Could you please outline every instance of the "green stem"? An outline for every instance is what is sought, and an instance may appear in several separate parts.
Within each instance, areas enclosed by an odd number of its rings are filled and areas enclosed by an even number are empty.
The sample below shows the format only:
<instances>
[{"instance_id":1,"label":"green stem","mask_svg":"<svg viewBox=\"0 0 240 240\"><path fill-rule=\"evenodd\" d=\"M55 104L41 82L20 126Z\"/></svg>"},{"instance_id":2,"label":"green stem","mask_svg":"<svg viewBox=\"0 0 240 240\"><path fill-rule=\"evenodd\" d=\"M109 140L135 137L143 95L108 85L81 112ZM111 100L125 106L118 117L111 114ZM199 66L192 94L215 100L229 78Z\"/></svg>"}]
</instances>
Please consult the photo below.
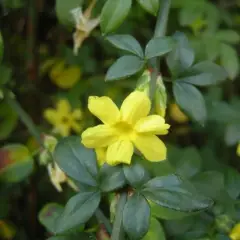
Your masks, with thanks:
<instances>
[{"instance_id":1,"label":"green stem","mask_svg":"<svg viewBox=\"0 0 240 240\"><path fill-rule=\"evenodd\" d=\"M117 206L116 214L114 222L112 236L111 235L111 240L124 240L124 233L122 225L122 221L123 211L125 204L127 200L127 193L123 193L125 192L121 193Z\"/></svg>"},{"instance_id":2,"label":"green stem","mask_svg":"<svg viewBox=\"0 0 240 240\"><path fill-rule=\"evenodd\" d=\"M154 37L161 37L165 36L167 27L168 18L171 2L171 0L162 0L162 3L160 4L160 8L158 13L157 20L154 33ZM154 98L156 86L157 77L159 73L159 58L156 57L151 60L150 64L152 68L151 78L150 83L150 97L152 101Z\"/></svg>"},{"instance_id":3,"label":"green stem","mask_svg":"<svg viewBox=\"0 0 240 240\"><path fill-rule=\"evenodd\" d=\"M111 224L107 218L106 217L101 210L101 209L98 208L95 213L95 215L99 223L104 225L108 233L111 234L112 232L112 228Z\"/></svg>"},{"instance_id":4,"label":"green stem","mask_svg":"<svg viewBox=\"0 0 240 240\"><path fill-rule=\"evenodd\" d=\"M40 134L32 120L29 116L21 106L16 100L12 93L7 92L5 96L8 103L14 111L18 114L20 119L23 123L28 129L30 133L34 136L41 146L42 144L42 140Z\"/></svg>"}]
</instances>

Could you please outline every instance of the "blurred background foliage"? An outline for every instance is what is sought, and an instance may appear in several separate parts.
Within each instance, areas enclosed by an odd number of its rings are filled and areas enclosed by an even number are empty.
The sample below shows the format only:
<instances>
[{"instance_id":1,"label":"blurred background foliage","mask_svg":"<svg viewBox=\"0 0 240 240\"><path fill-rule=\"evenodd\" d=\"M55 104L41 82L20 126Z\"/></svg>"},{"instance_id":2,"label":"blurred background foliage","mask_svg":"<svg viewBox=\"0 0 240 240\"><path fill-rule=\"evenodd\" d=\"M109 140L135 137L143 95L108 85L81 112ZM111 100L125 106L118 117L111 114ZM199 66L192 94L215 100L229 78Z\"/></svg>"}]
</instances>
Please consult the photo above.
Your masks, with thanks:
<instances>
[{"instance_id":1,"label":"blurred background foliage","mask_svg":"<svg viewBox=\"0 0 240 240\"><path fill-rule=\"evenodd\" d=\"M89 95L107 95L119 104L136 86L136 81L139 76L124 80L105 83L104 80L107 69L119 55L118 51L105 41L97 25L87 36L77 35L83 42L75 55L73 39L76 23L69 11L82 4L84 11L89 5L91 1L67 0L35 0L0 0L0 26L1 30L0 47L0 56L4 56L0 68L0 140L2 146L0 150L0 239L45 239L51 236L53 220L61 213L64 204L74 192L74 186L58 169L49 167L48 155L20 121L16 112L12 108L5 90L10 89L36 125L43 139L47 135L52 135L58 138L71 134L80 134L82 130L93 124L95 120L91 117L87 109L87 100ZM164 138L168 146L168 160L160 163L152 164L145 163L147 168L156 176L177 172L181 176L191 181L201 193L214 199L215 203L214 207L203 213L190 215L164 209L152 204L152 218L150 230L144 240L170 239L209 240L240 239L240 229L235 230L239 235L230 234L232 227L240 221L240 204L239 200L240 190L240 149L237 153L237 147L240 141L240 83L239 79L240 0L173 0L169 20L168 35L172 35L177 30L186 33L195 52L196 61L209 59L224 67L228 74L228 80L217 86L201 89L206 101L207 111L207 121L203 127L192 121L176 104L167 82L168 95L167 122L171 124L170 134ZM152 1L153 5L149 6L143 0L134 1L130 14L124 24L118 29L118 33L131 34L144 46L151 37L155 22L155 16L158 6L158 1ZM93 218L88 226L81 226L81 240L98 230L98 239L104 239L101 235L101 230ZM89 20L98 18L105 0L98 0ZM160 70L165 77L170 75L165 63ZM56 144L56 140L50 138L43 142L48 146ZM69 183L63 186L64 192L59 192L56 184ZM79 239L79 235L72 235L69 239ZM67 239L66 237L50 239Z\"/></svg>"}]
</instances>

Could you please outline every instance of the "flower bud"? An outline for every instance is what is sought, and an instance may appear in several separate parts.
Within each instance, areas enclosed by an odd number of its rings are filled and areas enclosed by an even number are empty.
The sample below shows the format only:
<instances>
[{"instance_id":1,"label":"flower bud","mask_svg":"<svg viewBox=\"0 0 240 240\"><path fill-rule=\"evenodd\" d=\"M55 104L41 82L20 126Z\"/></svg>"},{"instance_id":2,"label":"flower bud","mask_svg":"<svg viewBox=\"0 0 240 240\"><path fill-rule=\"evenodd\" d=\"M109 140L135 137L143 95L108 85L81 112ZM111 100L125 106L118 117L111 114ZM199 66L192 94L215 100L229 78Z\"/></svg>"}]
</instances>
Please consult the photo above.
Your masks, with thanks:
<instances>
[{"instance_id":1,"label":"flower bud","mask_svg":"<svg viewBox=\"0 0 240 240\"><path fill-rule=\"evenodd\" d=\"M167 95L166 91L161 75L157 76L156 87L154 98L155 106L155 113L163 117L165 117L167 101ZM143 74L139 79L137 83L137 87L136 90L145 92L149 97L150 91L150 87L151 73L149 70L145 70Z\"/></svg>"}]
</instances>

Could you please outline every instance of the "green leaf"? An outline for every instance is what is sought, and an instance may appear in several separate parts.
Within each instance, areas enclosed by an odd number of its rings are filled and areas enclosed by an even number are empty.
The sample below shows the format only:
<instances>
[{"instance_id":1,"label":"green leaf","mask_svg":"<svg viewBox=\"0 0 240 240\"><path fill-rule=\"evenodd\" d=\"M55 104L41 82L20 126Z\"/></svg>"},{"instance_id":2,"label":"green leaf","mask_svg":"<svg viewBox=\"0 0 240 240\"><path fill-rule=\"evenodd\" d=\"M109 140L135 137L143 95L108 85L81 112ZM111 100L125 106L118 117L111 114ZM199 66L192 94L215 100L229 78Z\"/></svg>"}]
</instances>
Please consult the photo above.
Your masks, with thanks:
<instances>
[{"instance_id":1,"label":"green leaf","mask_svg":"<svg viewBox=\"0 0 240 240\"><path fill-rule=\"evenodd\" d=\"M106 77L106 81L116 80L124 78L126 78L135 74L141 70L144 66L145 62L141 59L139 57L135 56L126 55L119 58L108 70Z\"/></svg>"},{"instance_id":2,"label":"green leaf","mask_svg":"<svg viewBox=\"0 0 240 240\"><path fill-rule=\"evenodd\" d=\"M150 227L147 233L142 240L164 240L166 239L163 227L162 226L158 220L154 218L151 218L150 225Z\"/></svg>"},{"instance_id":3,"label":"green leaf","mask_svg":"<svg viewBox=\"0 0 240 240\"><path fill-rule=\"evenodd\" d=\"M199 86L205 86L214 85L220 83L225 80L226 80L227 76L227 72L221 67L216 64L209 61L205 61L199 63L195 65L191 68L189 70L189 76L178 79L180 82L180 80L185 82L188 83Z\"/></svg>"},{"instance_id":4,"label":"green leaf","mask_svg":"<svg viewBox=\"0 0 240 240\"><path fill-rule=\"evenodd\" d=\"M208 197L210 197L214 199L217 199L221 191L223 190L224 186L224 178L222 173L215 171L208 171L200 173L198 175L194 176L192 180L191 181L195 187L201 193Z\"/></svg>"},{"instance_id":5,"label":"green leaf","mask_svg":"<svg viewBox=\"0 0 240 240\"><path fill-rule=\"evenodd\" d=\"M222 44L221 46L220 57L221 63L222 65L228 73L229 77L231 80L235 79L239 72L239 66L240 64L237 51L232 47L231 46L226 44Z\"/></svg>"},{"instance_id":6,"label":"green leaf","mask_svg":"<svg viewBox=\"0 0 240 240\"><path fill-rule=\"evenodd\" d=\"M5 66L1 65L0 68L0 74L1 72L0 81L0 86L5 84L11 80L12 76L12 70L9 68Z\"/></svg>"},{"instance_id":7,"label":"green leaf","mask_svg":"<svg viewBox=\"0 0 240 240\"><path fill-rule=\"evenodd\" d=\"M123 170L121 166L110 166L106 164L104 164L100 170L99 178L100 180L100 188L103 192L107 192L123 187L126 182L126 180L124 175Z\"/></svg>"},{"instance_id":8,"label":"green leaf","mask_svg":"<svg viewBox=\"0 0 240 240\"><path fill-rule=\"evenodd\" d=\"M221 41L232 44L237 44L240 40L240 35L238 34L239 33L233 30L229 29L227 30L220 30L215 34L216 40L217 38L220 42Z\"/></svg>"},{"instance_id":9,"label":"green leaf","mask_svg":"<svg viewBox=\"0 0 240 240\"><path fill-rule=\"evenodd\" d=\"M63 206L56 203L48 203L50 204L46 204L41 210L39 214L38 218L40 222L49 232L54 233L55 231L55 223L56 221L62 213L64 208L63 207Z\"/></svg>"},{"instance_id":10,"label":"green leaf","mask_svg":"<svg viewBox=\"0 0 240 240\"><path fill-rule=\"evenodd\" d=\"M51 237L46 240L96 240L96 238L93 234L89 233L88 233L80 232L82 233L68 234L70 235L57 236Z\"/></svg>"},{"instance_id":11,"label":"green leaf","mask_svg":"<svg viewBox=\"0 0 240 240\"><path fill-rule=\"evenodd\" d=\"M4 50L4 46L3 39L0 31L0 64L2 62Z\"/></svg>"},{"instance_id":12,"label":"green leaf","mask_svg":"<svg viewBox=\"0 0 240 240\"><path fill-rule=\"evenodd\" d=\"M145 188L141 191L144 196L148 199L163 207L165 207L176 210L186 212L193 212L203 210L209 207L213 204L212 200L196 193L195 189L188 184L184 183L178 176L174 175L169 175L167 176L157 177L151 180L145 184Z\"/></svg>"},{"instance_id":13,"label":"green leaf","mask_svg":"<svg viewBox=\"0 0 240 240\"><path fill-rule=\"evenodd\" d=\"M185 83L180 81L175 81L173 87L173 91L175 99L178 105L188 114L196 121L203 125L206 120L207 114L206 110L205 101L201 93L197 88L190 84Z\"/></svg>"},{"instance_id":14,"label":"green leaf","mask_svg":"<svg viewBox=\"0 0 240 240\"><path fill-rule=\"evenodd\" d=\"M159 8L159 0L137 0L141 7L151 14L155 16L156 16Z\"/></svg>"},{"instance_id":15,"label":"green leaf","mask_svg":"<svg viewBox=\"0 0 240 240\"><path fill-rule=\"evenodd\" d=\"M3 140L7 138L16 127L17 125L18 117L16 113L12 109L6 102L2 102L1 104L0 102L0 140Z\"/></svg>"},{"instance_id":16,"label":"green leaf","mask_svg":"<svg viewBox=\"0 0 240 240\"><path fill-rule=\"evenodd\" d=\"M229 146L234 145L239 142L240 136L240 124L229 124L226 129L225 132L225 141Z\"/></svg>"},{"instance_id":17,"label":"green leaf","mask_svg":"<svg viewBox=\"0 0 240 240\"><path fill-rule=\"evenodd\" d=\"M147 171L139 162L138 156L134 156L134 161L132 161L131 165L125 165L123 168L124 173L127 180L132 187L140 188L138 187L140 187L149 180L149 174Z\"/></svg>"},{"instance_id":18,"label":"green leaf","mask_svg":"<svg viewBox=\"0 0 240 240\"><path fill-rule=\"evenodd\" d=\"M173 75L177 76L180 73L184 71L190 67L193 64L194 60L194 54L193 50L190 45L188 40L184 33L178 32L176 32L173 36L177 43L174 48L173 51L170 52L167 57L167 63Z\"/></svg>"},{"instance_id":19,"label":"green leaf","mask_svg":"<svg viewBox=\"0 0 240 240\"><path fill-rule=\"evenodd\" d=\"M238 171L233 168L229 167L227 167L224 174L225 186L226 190L231 198L236 199L237 199L240 194L240 187L239 189L240 183L240 175Z\"/></svg>"},{"instance_id":20,"label":"green leaf","mask_svg":"<svg viewBox=\"0 0 240 240\"><path fill-rule=\"evenodd\" d=\"M98 170L97 167L96 156L94 150L85 148L81 143L80 137L71 136L73 137L68 137L61 140L57 145L54 152L54 158L61 169L68 175L81 183L92 186L98 186L97 179Z\"/></svg>"},{"instance_id":21,"label":"green leaf","mask_svg":"<svg viewBox=\"0 0 240 240\"><path fill-rule=\"evenodd\" d=\"M29 176L32 173L33 169L33 160L28 149L24 145L18 144L10 144L0 148L0 180L4 182L7 182L12 183L19 182L23 180Z\"/></svg>"},{"instance_id":22,"label":"green leaf","mask_svg":"<svg viewBox=\"0 0 240 240\"><path fill-rule=\"evenodd\" d=\"M192 215L196 213L190 213L179 211L174 210L169 208L163 207L152 202L150 202L151 211L151 215L157 218L161 219L170 220L177 219L181 219L185 217L191 216Z\"/></svg>"},{"instance_id":23,"label":"green leaf","mask_svg":"<svg viewBox=\"0 0 240 240\"><path fill-rule=\"evenodd\" d=\"M72 27L75 25L74 18L71 12L73 10L77 8L82 4L82 0L67 0L69 1L63 0L56 0L56 12L58 19L60 23L67 26Z\"/></svg>"},{"instance_id":24,"label":"green leaf","mask_svg":"<svg viewBox=\"0 0 240 240\"><path fill-rule=\"evenodd\" d=\"M107 0L107 1L104 6L101 13L101 21L100 23L102 32L105 34L112 32L118 28L124 21L128 14L131 8L132 2L132 0Z\"/></svg>"},{"instance_id":25,"label":"green leaf","mask_svg":"<svg viewBox=\"0 0 240 240\"><path fill-rule=\"evenodd\" d=\"M100 202L101 198L100 192L80 192L69 200L67 203L63 213L62 214L59 218L56 223L55 233L59 234L76 227L87 222L97 209Z\"/></svg>"},{"instance_id":26,"label":"green leaf","mask_svg":"<svg viewBox=\"0 0 240 240\"><path fill-rule=\"evenodd\" d=\"M150 218L150 207L148 203L144 197L139 194L135 194L128 198L127 202L124 207L123 214L123 227L130 239L141 239L147 232L149 228Z\"/></svg>"},{"instance_id":27,"label":"green leaf","mask_svg":"<svg viewBox=\"0 0 240 240\"><path fill-rule=\"evenodd\" d=\"M150 59L154 57L161 56L172 51L174 45L174 41L169 37L157 37L159 38L154 38L150 40L146 46L145 53L145 57L148 59Z\"/></svg>"},{"instance_id":28,"label":"green leaf","mask_svg":"<svg viewBox=\"0 0 240 240\"><path fill-rule=\"evenodd\" d=\"M170 162L174 167L177 174L181 176L186 178L190 178L198 173L201 169L201 157L199 153L196 148L192 147L189 147L182 150L179 150L177 156L172 157L170 154L169 158L168 158Z\"/></svg>"},{"instance_id":29,"label":"green leaf","mask_svg":"<svg viewBox=\"0 0 240 240\"><path fill-rule=\"evenodd\" d=\"M139 43L135 38L130 35L111 35L113 36L108 36L106 39L113 45L117 48L123 50L124 50L135 55L136 55L141 58L144 58L144 54L140 44Z\"/></svg>"}]
</instances>

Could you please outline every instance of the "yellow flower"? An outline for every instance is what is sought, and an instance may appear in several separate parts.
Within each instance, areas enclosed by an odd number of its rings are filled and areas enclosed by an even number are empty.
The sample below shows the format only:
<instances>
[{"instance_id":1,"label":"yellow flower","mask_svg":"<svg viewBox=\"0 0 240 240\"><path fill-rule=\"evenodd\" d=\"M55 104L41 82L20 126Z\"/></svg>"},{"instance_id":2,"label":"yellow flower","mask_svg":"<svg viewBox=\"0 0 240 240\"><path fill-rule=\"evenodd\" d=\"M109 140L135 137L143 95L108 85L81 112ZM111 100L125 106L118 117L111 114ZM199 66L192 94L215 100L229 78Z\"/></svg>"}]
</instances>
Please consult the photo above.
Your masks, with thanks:
<instances>
[{"instance_id":1,"label":"yellow flower","mask_svg":"<svg viewBox=\"0 0 240 240\"><path fill-rule=\"evenodd\" d=\"M240 223L239 223L235 225L229 234L230 239L235 240L240 240Z\"/></svg>"},{"instance_id":2,"label":"yellow flower","mask_svg":"<svg viewBox=\"0 0 240 240\"><path fill-rule=\"evenodd\" d=\"M130 164L134 150L134 146L142 153L147 160L155 162L166 159L166 145L155 135L167 135L170 125L166 124L164 118L158 115L152 115L148 116L151 107L151 103L146 93L138 91L133 91L124 101L120 110L118 108L109 97L89 97L88 106L91 113L100 119L104 123L94 127L89 128L82 133L82 143L88 148L107 148L106 157L106 162L110 165L115 165L121 163Z\"/></svg>"},{"instance_id":3,"label":"yellow flower","mask_svg":"<svg viewBox=\"0 0 240 240\"><path fill-rule=\"evenodd\" d=\"M174 103L170 105L170 117L175 121L179 123L184 123L188 122L188 118L180 109L177 104Z\"/></svg>"},{"instance_id":4,"label":"yellow flower","mask_svg":"<svg viewBox=\"0 0 240 240\"><path fill-rule=\"evenodd\" d=\"M93 30L95 28L99 25L100 21L100 17L95 18L91 19L91 17L92 11L96 3L96 0L93 0L83 14L81 8L77 8L72 11L72 13L74 17L76 25L76 30L74 34L73 33L74 47L74 54L78 55L78 50L81 46L83 42L90 34Z\"/></svg>"},{"instance_id":5,"label":"yellow flower","mask_svg":"<svg viewBox=\"0 0 240 240\"><path fill-rule=\"evenodd\" d=\"M98 164L101 166L104 164L106 160L106 156L107 148L96 148L95 150L97 158Z\"/></svg>"},{"instance_id":6,"label":"yellow flower","mask_svg":"<svg viewBox=\"0 0 240 240\"><path fill-rule=\"evenodd\" d=\"M236 155L240 157L240 143L238 143L237 149L236 153L238 154Z\"/></svg>"},{"instance_id":7,"label":"yellow flower","mask_svg":"<svg viewBox=\"0 0 240 240\"><path fill-rule=\"evenodd\" d=\"M44 116L46 120L54 126L54 132L58 133L63 136L67 136L70 134L71 130L73 130L78 133L81 131L81 127L79 123L79 121L82 117L82 113L80 109L75 109L71 112L71 107L68 101L64 99L60 99L57 104L56 109L49 108L44 111Z\"/></svg>"}]
</instances>

